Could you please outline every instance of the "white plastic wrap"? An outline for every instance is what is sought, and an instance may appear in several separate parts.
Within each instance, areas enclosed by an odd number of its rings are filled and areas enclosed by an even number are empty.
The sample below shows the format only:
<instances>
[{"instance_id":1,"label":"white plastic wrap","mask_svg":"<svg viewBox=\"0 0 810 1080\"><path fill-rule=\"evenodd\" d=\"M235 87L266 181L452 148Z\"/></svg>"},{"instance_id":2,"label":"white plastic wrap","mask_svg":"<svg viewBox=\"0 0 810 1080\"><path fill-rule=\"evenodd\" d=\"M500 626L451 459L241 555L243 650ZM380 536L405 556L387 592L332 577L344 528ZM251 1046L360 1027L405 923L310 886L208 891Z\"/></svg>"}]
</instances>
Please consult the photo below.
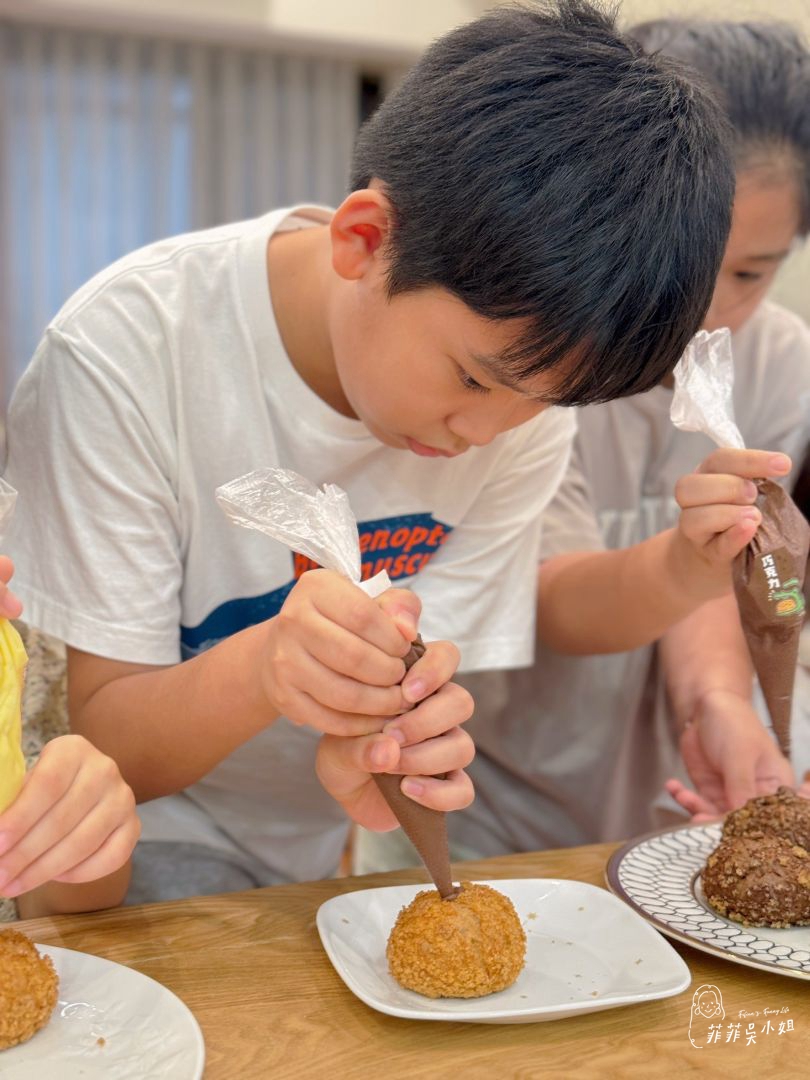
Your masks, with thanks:
<instances>
[{"instance_id":1,"label":"white plastic wrap","mask_svg":"<svg viewBox=\"0 0 810 1080\"><path fill-rule=\"evenodd\" d=\"M346 493L335 485L327 484L321 489L294 471L277 468L263 468L249 473L216 488L216 499L224 513L236 524L262 532L315 561L319 566L336 571L347 577L371 596L377 596L392 585L385 570L367 581L361 581L361 562L357 524Z\"/></svg>"},{"instance_id":2,"label":"white plastic wrap","mask_svg":"<svg viewBox=\"0 0 810 1080\"><path fill-rule=\"evenodd\" d=\"M674 370L675 388L670 413L673 424L681 430L700 432L712 439L718 446L742 449L745 444L735 421L732 395L734 375L730 331L725 328L711 333L701 330L694 336Z\"/></svg>"}]
</instances>

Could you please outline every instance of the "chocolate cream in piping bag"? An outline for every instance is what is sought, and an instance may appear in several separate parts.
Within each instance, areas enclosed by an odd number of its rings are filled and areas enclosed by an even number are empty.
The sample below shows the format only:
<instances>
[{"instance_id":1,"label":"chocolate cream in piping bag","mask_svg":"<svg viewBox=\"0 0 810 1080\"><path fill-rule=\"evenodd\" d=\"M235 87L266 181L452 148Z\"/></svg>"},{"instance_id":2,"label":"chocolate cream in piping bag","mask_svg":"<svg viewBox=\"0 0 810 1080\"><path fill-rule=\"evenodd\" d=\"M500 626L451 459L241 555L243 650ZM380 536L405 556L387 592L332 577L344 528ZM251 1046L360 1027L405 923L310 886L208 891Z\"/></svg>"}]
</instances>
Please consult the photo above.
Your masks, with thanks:
<instances>
[{"instance_id":1,"label":"chocolate cream in piping bag","mask_svg":"<svg viewBox=\"0 0 810 1080\"><path fill-rule=\"evenodd\" d=\"M454 899L459 891L452 881L445 813L422 806L405 795L401 790L401 776L389 773L372 775L380 791L425 865L442 899ZM407 671L424 653L426 649L419 635L404 659Z\"/></svg>"},{"instance_id":2,"label":"chocolate cream in piping bag","mask_svg":"<svg viewBox=\"0 0 810 1080\"><path fill-rule=\"evenodd\" d=\"M385 571L366 581L361 581L361 564L357 526L346 493L335 485L327 484L321 488L293 471L269 467L255 470L216 489L216 499L222 510L235 524L262 532L311 559L320 566L342 574L373 597L392 585ZM416 803L401 791L401 776L394 774L373 774L377 786L421 858L443 899L453 899L459 894L452 881L445 814ZM425 646L418 636L404 659L407 671L424 653Z\"/></svg>"},{"instance_id":3,"label":"chocolate cream in piping bag","mask_svg":"<svg viewBox=\"0 0 810 1080\"><path fill-rule=\"evenodd\" d=\"M800 636L805 614L804 584L810 541L810 528L795 503L783 488L774 481L756 480L758 491L756 504L763 518L753 538L733 562L732 577L745 638L781 750L788 756L790 747L790 719ZM744 443L733 416L733 367L730 332L726 329L713 332L699 331L674 370L675 388L671 408L671 420L681 430L702 432L722 447L743 448Z\"/></svg>"},{"instance_id":4,"label":"chocolate cream in piping bag","mask_svg":"<svg viewBox=\"0 0 810 1080\"><path fill-rule=\"evenodd\" d=\"M804 583L810 544L810 527L789 495L774 481L759 479L756 505L762 514L762 521L753 539L733 562L733 581L744 633L780 748L787 757L790 753L790 720L800 637L805 615Z\"/></svg>"}]
</instances>

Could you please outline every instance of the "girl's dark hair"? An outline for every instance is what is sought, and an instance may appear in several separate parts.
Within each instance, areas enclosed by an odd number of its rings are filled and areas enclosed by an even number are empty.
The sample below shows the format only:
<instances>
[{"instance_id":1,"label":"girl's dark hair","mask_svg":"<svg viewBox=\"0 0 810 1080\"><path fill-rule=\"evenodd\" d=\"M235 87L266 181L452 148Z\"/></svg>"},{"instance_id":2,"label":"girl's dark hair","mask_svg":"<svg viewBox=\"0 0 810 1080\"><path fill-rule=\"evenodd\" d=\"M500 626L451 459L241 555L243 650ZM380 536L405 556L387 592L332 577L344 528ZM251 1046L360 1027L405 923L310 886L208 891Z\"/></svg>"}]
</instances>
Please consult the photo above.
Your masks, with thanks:
<instances>
[{"instance_id":1,"label":"girl's dark hair","mask_svg":"<svg viewBox=\"0 0 810 1080\"><path fill-rule=\"evenodd\" d=\"M734 182L727 123L712 95L674 59L647 55L637 43L617 32L612 15L583 0L562 1L497 9L436 42L359 132L350 183L355 190L380 181L392 205L389 294L431 286L443 287L483 317L525 320L509 349L498 359L497 376L510 383L555 368L554 401L567 405L604 401L653 388L671 370L706 314L727 238Z\"/></svg>"},{"instance_id":2,"label":"girl's dark hair","mask_svg":"<svg viewBox=\"0 0 810 1080\"><path fill-rule=\"evenodd\" d=\"M670 19L660 19L641 24L628 31L647 52L677 58L694 68L714 90L726 110L732 125L738 169L783 155L795 169L800 191L802 235L810 232L810 53L793 27L785 23L728 22Z\"/></svg>"}]
</instances>

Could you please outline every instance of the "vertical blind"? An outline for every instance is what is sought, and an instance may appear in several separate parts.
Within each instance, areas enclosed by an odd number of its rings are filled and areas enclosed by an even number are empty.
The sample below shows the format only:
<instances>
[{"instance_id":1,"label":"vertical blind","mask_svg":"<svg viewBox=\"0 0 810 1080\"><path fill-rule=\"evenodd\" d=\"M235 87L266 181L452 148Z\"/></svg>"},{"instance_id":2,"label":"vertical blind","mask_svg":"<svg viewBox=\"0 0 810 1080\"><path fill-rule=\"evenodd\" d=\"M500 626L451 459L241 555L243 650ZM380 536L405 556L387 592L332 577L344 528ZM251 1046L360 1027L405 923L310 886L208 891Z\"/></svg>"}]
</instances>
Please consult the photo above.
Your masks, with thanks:
<instances>
[{"instance_id":1,"label":"vertical blind","mask_svg":"<svg viewBox=\"0 0 810 1080\"><path fill-rule=\"evenodd\" d=\"M77 287L114 259L156 238L251 216L294 201L336 202L345 190L352 144L358 124L361 73L351 60L278 54L267 50L24 25L0 20L0 401L0 418L13 384L30 357L47 322Z\"/></svg>"}]
</instances>

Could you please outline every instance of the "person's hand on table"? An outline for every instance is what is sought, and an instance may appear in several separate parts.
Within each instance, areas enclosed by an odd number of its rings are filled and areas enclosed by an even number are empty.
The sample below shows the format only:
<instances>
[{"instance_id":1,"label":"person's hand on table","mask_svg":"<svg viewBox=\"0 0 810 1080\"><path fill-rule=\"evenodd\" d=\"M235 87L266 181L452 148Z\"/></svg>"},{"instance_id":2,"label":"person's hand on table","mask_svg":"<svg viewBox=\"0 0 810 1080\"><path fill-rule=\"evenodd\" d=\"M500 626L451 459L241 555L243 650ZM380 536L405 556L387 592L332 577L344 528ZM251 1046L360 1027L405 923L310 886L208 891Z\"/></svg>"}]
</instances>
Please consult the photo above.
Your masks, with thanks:
<instances>
[{"instance_id":1,"label":"person's hand on table","mask_svg":"<svg viewBox=\"0 0 810 1080\"><path fill-rule=\"evenodd\" d=\"M464 770L474 757L474 746L471 738L460 726L472 715L473 701L468 692L450 680L458 665L459 651L449 642L435 642L427 645L425 655L410 669L401 689L407 702L416 702L413 708L385 722L382 731L350 738L326 734L320 740L316 766L319 778L326 791L341 804L353 820L371 830L384 831L395 828L398 822L372 779L371 773L393 773L403 776L401 787L404 794L423 806L442 811L461 809L469 805L473 797L472 783ZM389 598L388 603L396 603L398 598Z\"/></svg>"},{"instance_id":2,"label":"person's hand on table","mask_svg":"<svg viewBox=\"0 0 810 1080\"><path fill-rule=\"evenodd\" d=\"M732 692L717 690L706 694L699 703L692 722L686 726L680 740L681 754L695 790L691 790L675 778L666 782L666 790L692 817L693 824L711 820L741 806L750 798L775 792L780 785L794 786L794 775L791 766L761 722L751 703Z\"/></svg>"},{"instance_id":3,"label":"person's hand on table","mask_svg":"<svg viewBox=\"0 0 810 1080\"><path fill-rule=\"evenodd\" d=\"M22 603L7 586L13 574L14 569L12 561L6 556L0 555L0 617L15 619L19 617L22 611Z\"/></svg>"},{"instance_id":4,"label":"person's hand on table","mask_svg":"<svg viewBox=\"0 0 810 1080\"><path fill-rule=\"evenodd\" d=\"M140 835L140 823L136 813L134 794L122 778L115 762L79 735L67 735L52 740L45 745L38 761L26 776L20 793L0 817L0 896L16 897L50 881L77 884L93 881L113 873L126 863Z\"/></svg>"},{"instance_id":5,"label":"person's hand on table","mask_svg":"<svg viewBox=\"0 0 810 1080\"><path fill-rule=\"evenodd\" d=\"M693 591L698 588L706 600L728 591L731 582L730 569L732 561L752 539L761 521L761 514L754 504L758 492L752 480L760 478L780 479L789 473L792 461L784 454L755 450L739 450L727 448L713 451L694 472L680 478L676 485L675 493L681 512L674 538L679 562L679 575L685 587Z\"/></svg>"}]
</instances>

